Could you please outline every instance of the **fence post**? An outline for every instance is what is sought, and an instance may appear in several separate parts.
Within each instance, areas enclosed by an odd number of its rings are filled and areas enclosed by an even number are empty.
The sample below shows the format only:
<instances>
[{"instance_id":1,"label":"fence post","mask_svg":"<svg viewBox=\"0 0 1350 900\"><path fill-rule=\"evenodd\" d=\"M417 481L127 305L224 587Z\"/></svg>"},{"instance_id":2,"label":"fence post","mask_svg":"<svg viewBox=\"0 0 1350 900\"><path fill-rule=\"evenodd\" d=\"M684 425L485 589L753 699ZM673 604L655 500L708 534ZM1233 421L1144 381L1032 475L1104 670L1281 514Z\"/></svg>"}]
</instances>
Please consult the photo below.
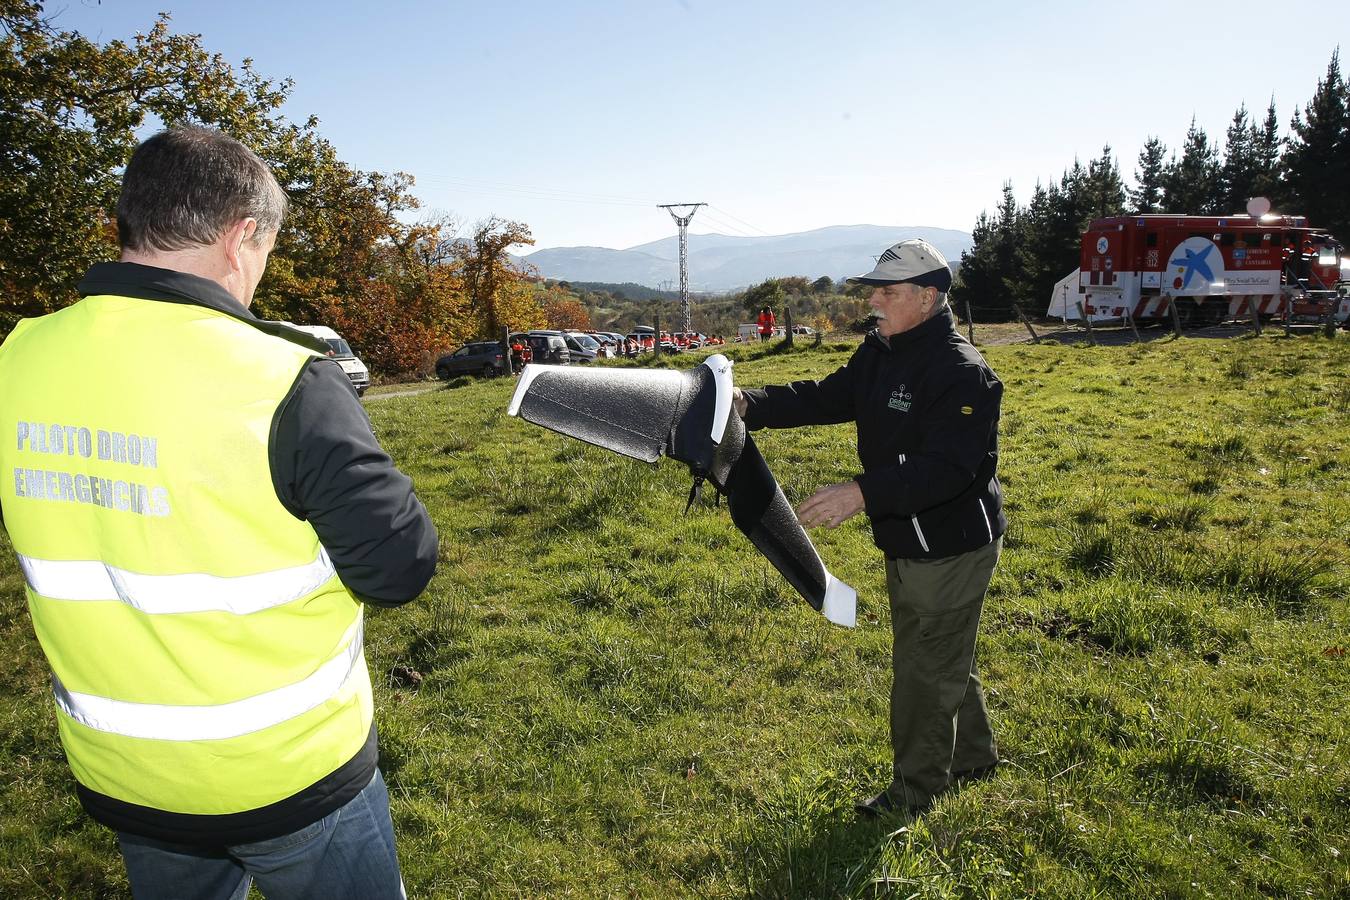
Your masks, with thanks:
<instances>
[{"instance_id":1,"label":"fence post","mask_svg":"<svg viewBox=\"0 0 1350 900\"><path fill-rule=\"evenodd\" d=\"M973 326L973 320L969 298L964 299L964 305L968 329L968 340L973 345L975 341Z\"/></svg>"},{"instance_id":2,"label":"fence post","mask_svg":"<svg viewBox=\"0 0 1350 900\"><path fill-rule=\"evenodd\" d=\"M1175 337L1180 338L1182 335L1182 328L1176 301L1174 297L1169 297L1167 301L1170 315L1173 325Z\"/></svg>"},{"instance_id":3,"label":"fence post","mask_svg":"<svg viewBox=\"0 0 1350 900\"><path fill-rule=\"evenodd\" d=\"M1132 330L1136 343L1141 342L1141 338L1133 316L1131 307L1127 303L1124 308L1125 318Z\"/></svg>"},{"instance_id":4,"label":"fence post","mask_svg":"<svg viewBox=\"0 0 1350 900\"><path fill-rule=\"evenodd\" d=\"M1260 305L1256 295L1252 295L1247 298L1251 314L1251 321L1254 334L1258 336L1262 335L1262 328L1260 320Z\"/></svg>"},{"instance_id":5,"label":"fence post","mask_svg":"<svg viewBox=\"0 0 1350 900\"><path fill-rule=\"evenodd\" d=\"M1085 312L1081 301L1076 301L1076 306L1080 316L1085 324L1090 343L1095 346L1096 342L1090 319Z\"/></svg>"},{"instance_id":6,"label":"fence post","mask_svg":"<svg viewBox=\"0 0 1350 900\"><path fill-rule=\"evenodd\" d=\"M1339 304L1340 298L1338 294L1328 303L1326 311L1321 324L1324 336L1329 338L1334 337L1336 330L1336 324L1335 315Z\"/></svg>"},{"instance_id":7,"label":"fence post","mask_svg":"<svg viewBox=\"0 0 1350 900\"><path fill-rule=\"evenodd\" d=\"M1292 297L1282 292L1281 302L1281 306L1284 322L1283 320L1284 333L1286 338L1290 337L1292 333L1291 325L1292 319Z\"/></svg>"},{"instance_id":8,"label":"fence post","mask_svg":"<svg viewBox=\"0 0 1350 900\"><path fill-rule=\"evenodd\" d=\"M785 346L789 348L793 346L794 337L793 328L793 319L790 304L784 303L785 325Z\"/></svg>"},{"instance_id":9,"label":"fence post","mask_svg":"<svg viewBox=\"0 0 1350 900\"><path fill-rule=\"evenodd\" d=\"M501 330L501 346L506 374L515 374L514 365L512 358L510 347L510 330L508 326L503 326Z\"/></svg>"},{"instance_id":10,"label":"fence post","mask_svg":"<svg viewBox=\"0 0 1350 900\"><path fill-rule=\"evenodd\" d=\"M1039 338L1028 318L1025 315L1018 304L1014 303L1013 308L1017 315L1029 332L1033 343L1039 343Z\"/></svg>"},{"instance_id":11,"label":"fence post","mask_svg":"<svg viewBox=\"0 0 1350 900\"><path fill-rule=\"evenodd\" d=\"M661 334L659 313L654 316L653 355L653 359L659 358L661 349L660 332Z\"/></svg>"}]
</instances>

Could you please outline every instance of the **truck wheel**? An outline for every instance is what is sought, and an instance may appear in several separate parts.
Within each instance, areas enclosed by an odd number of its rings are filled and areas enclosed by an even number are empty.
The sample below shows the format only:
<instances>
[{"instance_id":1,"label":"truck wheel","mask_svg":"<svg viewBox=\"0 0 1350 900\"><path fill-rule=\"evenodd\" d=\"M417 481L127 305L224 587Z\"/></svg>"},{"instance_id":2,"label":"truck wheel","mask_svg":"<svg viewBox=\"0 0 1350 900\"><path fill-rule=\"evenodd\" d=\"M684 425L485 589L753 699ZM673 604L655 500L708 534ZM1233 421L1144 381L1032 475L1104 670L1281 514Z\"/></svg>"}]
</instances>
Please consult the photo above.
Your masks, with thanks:
<instances>
[{"instance_id":1,"label":"truck wheel","mask_svg":"<svg viewBox=\"0 0 1350 900\"><path fill-rule=\"evenodd\" d=\"M450 379L451 375L450 371L444 367L438 367L436 370L436 375L440 380L447 381Z\"/></svg>"},{"instance_id":2,"label":"truck wheel","mask_svg":"<svg viewBox=\"0 0 1350 900\"><path fill-rule=\"evenodd\" d=\"M488 364L483 367L481 374L483 378L493 378L497 374L496 369L492 364Z\"/></svg>"}]
</instances>

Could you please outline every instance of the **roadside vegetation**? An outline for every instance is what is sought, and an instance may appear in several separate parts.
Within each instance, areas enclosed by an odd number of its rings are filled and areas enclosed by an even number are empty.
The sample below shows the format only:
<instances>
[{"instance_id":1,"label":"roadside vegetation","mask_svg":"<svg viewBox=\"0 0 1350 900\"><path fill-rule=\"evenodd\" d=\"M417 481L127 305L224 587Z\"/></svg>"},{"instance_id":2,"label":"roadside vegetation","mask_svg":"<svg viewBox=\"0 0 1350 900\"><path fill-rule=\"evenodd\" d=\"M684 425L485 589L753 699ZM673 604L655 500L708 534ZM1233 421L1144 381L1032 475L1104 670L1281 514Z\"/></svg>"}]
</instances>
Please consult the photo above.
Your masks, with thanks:
<instances>
[{"instance_id":1,"label":"roadside vegetation","mask_svg":"<svg viewBox=\"0 0 1350 900\"><path fill-rule=\"evenodd\" d=\"M367 650L404 874L411 897L547 896L858 897L1336 897L1350 894L1350 736L1347 731L1350 539L1350 341L1270 336L1111 347L1014 345L986 350L1006 384L1002 472L1012 525L986 610L980 654L1005 764L993 779L947 795L920 821L858 822L851 803L886 781L889 626L880 561L862 520L813 535L831 570L859 589L859 627L841 630L812 613L709 501L681 516L689 480L683 465L644 466L505 416L513 381L462 379L421 395L390 398L368 408L381 439L415 480L441 531L441 569L426 596L398 612L370 611ZM58 744L45 667L31 631L15 558L0 537L0 633L11 660L0 698L0 896L120 897L126 888L113 835L82 815ZM765 456L793 502L855 471L850 427L758 434ZM846 360L851 343L777 351L775 345L731 348L742 385L822 375Z\"/></svg>"}]
</instances>

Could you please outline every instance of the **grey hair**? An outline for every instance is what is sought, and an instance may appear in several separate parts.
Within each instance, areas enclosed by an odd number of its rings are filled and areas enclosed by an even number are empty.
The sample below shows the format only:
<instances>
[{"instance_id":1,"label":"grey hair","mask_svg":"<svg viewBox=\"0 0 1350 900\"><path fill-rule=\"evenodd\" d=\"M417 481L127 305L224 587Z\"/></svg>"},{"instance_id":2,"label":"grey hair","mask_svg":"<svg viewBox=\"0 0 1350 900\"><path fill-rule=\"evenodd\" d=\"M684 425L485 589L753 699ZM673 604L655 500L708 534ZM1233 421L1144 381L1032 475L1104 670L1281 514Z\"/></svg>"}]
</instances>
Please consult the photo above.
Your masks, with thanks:
<instances>
[{"instance_id":1,"label":"grey hair","mask_svg":"<svg viewBox=\"0 0 1350 900\"><path fill-rule=\"evenodd\" d=\"M279 229L288 210L288 199L269 167L257 154L235 139L216 130L199 127L177 127L160 132L138 146L127 165L116 210L120 243L123 249L171 251L214 243L226 230L244 218L254 218L258 225L252 240L259 242Z\"/></svg>"}]
</instances>

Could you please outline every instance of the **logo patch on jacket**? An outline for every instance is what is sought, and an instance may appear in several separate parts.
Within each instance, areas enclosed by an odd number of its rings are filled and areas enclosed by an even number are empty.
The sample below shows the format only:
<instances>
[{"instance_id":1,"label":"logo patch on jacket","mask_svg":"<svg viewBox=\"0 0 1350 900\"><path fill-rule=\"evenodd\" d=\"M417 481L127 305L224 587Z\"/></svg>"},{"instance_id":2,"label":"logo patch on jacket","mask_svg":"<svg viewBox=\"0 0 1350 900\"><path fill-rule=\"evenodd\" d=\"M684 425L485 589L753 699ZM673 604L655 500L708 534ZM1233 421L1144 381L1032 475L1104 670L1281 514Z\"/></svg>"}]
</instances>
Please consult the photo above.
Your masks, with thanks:
<instances>
[{"instance_id":1,"label":"logo patch on jacket","mask_svg":"<svg viewBox=\"0 0 1350 900\"><path fill-rule=\"evenodd\" d=\"M892 391L888 403L888 407L903 412L907 412L911 408L912 402L912 394L906 391L906 386L902 384L897 390Z\"/></svg>"}]
</instances>

